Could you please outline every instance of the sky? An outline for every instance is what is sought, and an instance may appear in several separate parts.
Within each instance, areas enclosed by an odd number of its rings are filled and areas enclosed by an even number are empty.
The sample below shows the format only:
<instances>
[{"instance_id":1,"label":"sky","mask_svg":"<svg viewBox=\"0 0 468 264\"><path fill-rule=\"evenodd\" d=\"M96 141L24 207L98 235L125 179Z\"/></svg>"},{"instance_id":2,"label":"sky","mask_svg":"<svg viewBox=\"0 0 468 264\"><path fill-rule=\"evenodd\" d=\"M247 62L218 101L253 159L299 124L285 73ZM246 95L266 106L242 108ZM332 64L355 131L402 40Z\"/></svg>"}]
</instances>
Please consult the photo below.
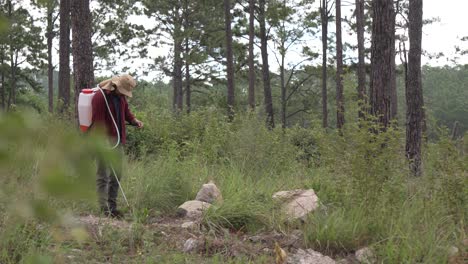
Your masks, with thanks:
<instances>
[{"instance_id":1,"label":"sky","mask_svg":"<svg viewBox=\"0 0 468 264\"><path fill-rule=\"evenodd\" d=\"M454 56L455 50L454 45L460 45L463 47L468 48L468 43L462 44L459 39L468 35L467 17L468 15L468 0L424 0L423 13L424 19L435 17L439 17L441 21L430 25L426 25L423 29L423 36L422 45L424 49L432 53L442 52L450 58ZM447 58L436 60L425 57L422 62L434 65L445 65ZM460 63L468 63L466 56L460 60Z\"/></svg>"},{"instance_id":2,"label":"sky","mask_svg":"<svg viewBox=\"0 0 468 264\"><path fill-rule=\"evenodd\" d=\"M423 56L422 63L434 66L453 65L452 59L456 56L455 51L455 46L460 46L465 49L468 49L468 42L462 43L459 39L468 35L468 26L466 22L468 14L468 0L423 0L423 15L424 19L439 18L439 21L424 27L422 45L424 50L431 54L445 53L444 57L439 58ZM301 47L297 47L297 49L292 51L287 57L287 61L291 64L302 60ZM354 8L354 0L345 0L343 3L342 12L343 16L351 17L351 13ZM152 47L149 51L152 57L170 53L170 47L165 46L156 48ZM307 45L314 50L319 53L321 52L321 41L319 37L315 37L312 39L307 40ZM152 60L146 59L141 59L133 64L133 69L141 69L147 67L148 63L152 64ZM346 27L343 33L343 41L356 44L356 35L346 33ZM271 71L277 71L278 66L272 50L269 52ZM141 76L140 78L148 80L161 79L162 73L151 73L147 76ZM97 72L97 76L110 75L114 71L119 69L104 69ZM457 62L461 64L468 64L468 55L462 58L458 58ZM138 21L144 24L151 20L147 18L132 19L134 23ZM351 57L357 57L356 51L348 51L345 55ZM335 26L332 21L329 25L330 31L333 32ZM58 38L54 41L54 45L58 48ZM58 63L58 56L54 55L54 62ZM162 77L163 81L168 81L169 77ZM399 58L395 59L398 65L400 62ZM320 58L314 63L319 64ZM120 62L121 65L129 63L124 62ZM258 47L255 52L259 54ZM319 1L316 0L317 7ZM370 46L370 42L365 45ZM272 43L269 48L273 48Z\"/></svg>"},{"instance_id":3,"label":"sky","mask_svg":"<svg viewBox=\"0 0 468 264\"><path fill-rule=\"evenodd\" d=\"M466 22L468 6L468 0L423 0L423 19L439 18L435 23L423 26L423 35L422 46L428 55L422 57L422 63L434 66L453 65L452 59L456 56L455 51L455 46L461 46L468 50L468 43L463 43L459 40L464 36L468 36L468 27ZM300 53L301 47L297 47L297 50L291 50L287 57L287 63L292 64L303 59ZM354 8L354 0L343 1L342 15L350 17ZM320 53L321 47L320 39L316 37L308 40L308 46ZM354 44L356 43L356 34L347 34L344 28L343 37L343 41ZM277 71L279 67L277 64L272 49L269 52L269 58L272 71ZM150 51L155 55L166 54L171 51L169 47L161 47ZM457 60L457 63L468 64L468 55ZM329 26L331 34L334 32L334 24L332 21ZM356 57L355 51L350 51L346 54L351 57ZM435 55L443 52L444 57L437 58L434 56L430 57L429 55ZM400 59L396 58L397 64L400 64ZM259 53L258 47L255 53ZM321 62L318 59L316 64ZM151 75L147 77L151 80ZM142 21L147 22L144 18ZM409 44L406 45L408 50ZM270 44L270 48L274 45ZM168 80L167 76L164 80ZM365 44L370 46L370 43Z\"/></svg>"}]
</instances>

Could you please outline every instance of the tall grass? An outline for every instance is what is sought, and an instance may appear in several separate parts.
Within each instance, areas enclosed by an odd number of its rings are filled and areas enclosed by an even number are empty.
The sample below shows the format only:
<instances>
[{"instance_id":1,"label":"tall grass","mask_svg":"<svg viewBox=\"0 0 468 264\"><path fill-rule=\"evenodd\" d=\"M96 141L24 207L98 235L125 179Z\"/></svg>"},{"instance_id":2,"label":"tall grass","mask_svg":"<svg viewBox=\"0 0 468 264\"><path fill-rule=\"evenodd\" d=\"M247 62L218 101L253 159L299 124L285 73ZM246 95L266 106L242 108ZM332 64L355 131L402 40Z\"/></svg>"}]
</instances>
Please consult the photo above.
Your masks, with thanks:
<instances>
[{"instance_id":1,"label":"tall grass","mask_svg":"<svg viewBox=\"0 0 468 264\"><path fill-rule=\"evenodd\" d=\"M153 217L165 216L174 217L177 207L185 201L194 199L200 186L211 179L217 184L223 195L224 201L213 206L204 216L203 222L207 228L225 228L252 233L258 231L284 228L284 219L279 206L272 201L271 196L275 191L312 187L320 197L321 209L310 215L302 227L306 245L329 254L344 255L365 246L372 246L381 263L443 263L447 261L447 249L466 238L467 209L467 157L452 141L442 135L440 141L425 144L424 176L416 179L409 176L403 151L404 137L402 130L394 129L378 134L372 133L371 124L349 124L343 131L343 136L317 128L306 129L298 127L269 131L255 114L239 114L231 124L214 107L193 112L190 116L173 117L169 112L159 111L157 116L143 111L147 127L140 131L130 131L122 184L133 210L134 220L144 224ZM91 241L88 247L75 243L57 240L49 231L57 227L57 218L66 210L72 210L74 214L96 213L93 156L113 157L101 140L81 136L70 129L73 125L47 117L18 117L0 117L0 238L0 263L14 263L36 258L46 258L67 253L71 247L82 249L85 260L105 259L103 251L116 253L115 260L127 260L126 252L138 252L153 257L150 249L158 243L141 225L130 233L108 232L97 241ZM177 253L161 248L166 255L157 257L163 263L186 258ZM212 263L218 263L219 256L213 258ZM124 201L120 199L119 204L125 208Z\"/></svg>"}]
</instances>

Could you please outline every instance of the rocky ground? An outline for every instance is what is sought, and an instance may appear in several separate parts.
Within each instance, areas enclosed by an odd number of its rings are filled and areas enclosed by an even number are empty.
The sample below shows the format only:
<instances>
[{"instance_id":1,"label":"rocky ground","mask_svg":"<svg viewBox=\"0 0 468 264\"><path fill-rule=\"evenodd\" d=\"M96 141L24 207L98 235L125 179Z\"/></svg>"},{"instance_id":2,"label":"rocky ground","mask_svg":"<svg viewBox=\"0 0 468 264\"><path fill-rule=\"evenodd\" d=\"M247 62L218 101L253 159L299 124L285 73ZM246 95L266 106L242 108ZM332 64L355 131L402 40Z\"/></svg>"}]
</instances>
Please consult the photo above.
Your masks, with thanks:
<instances>
[{"instance_id":1,"label":"rocky ground","mask_svg":"<svg viewBox=\"0 0 468 264\"><path fill-rule=\"evenodd\" d=\"M210 182L200 189L195 200L186 202L180 206L177 217L161 217L155 218L148 224L141 226L146 230L152 232L161 238L160 242L169 248L176 249L183 254L187 254L204 256L221 255L227 258L245 257L249 259L255 259L259 256L263 256L267 263L290 264L300 264L313 263L317 264L346 263L375 263L372 251L368 248L363 249L351 255L345 256L326 256L311 249L305 249L302 232L298 229L287 232L280 232L272 230L260 232L256 234L249 234L244 232L219 228L206 227L202 223L203 212L213 204L222 202L222 196L215 184ZM299 220L319 207L319 201L313 190L293 190L275 193L272 198L282 203L284 212L288 216L288 221ZM95 241L99 241L104 228L110 228L124 232L136 227L133 222L99 217L91 215L77 217L77 223L85 228ZM73 250L68 257L73 259Z\"/></svg>"}]
</instances>

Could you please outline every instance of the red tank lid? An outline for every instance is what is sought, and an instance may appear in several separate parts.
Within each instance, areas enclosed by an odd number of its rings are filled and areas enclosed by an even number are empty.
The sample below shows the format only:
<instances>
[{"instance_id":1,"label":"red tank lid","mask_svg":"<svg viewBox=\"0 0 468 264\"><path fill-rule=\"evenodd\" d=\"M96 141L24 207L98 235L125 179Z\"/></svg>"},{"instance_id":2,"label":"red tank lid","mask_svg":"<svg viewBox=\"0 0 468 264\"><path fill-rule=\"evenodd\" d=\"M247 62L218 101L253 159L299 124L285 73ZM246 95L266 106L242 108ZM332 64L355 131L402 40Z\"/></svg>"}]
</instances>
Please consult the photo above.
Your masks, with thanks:
<instances>
[{"instance_id":1,"label":"red tank lid","mask_svg":"<svg viewBox=\"0 0 468 264\"><path fill-rule=\"evenodd\" d=\"M94 91L91 89L82 89L81 92L85 94L92 94Z\"/></svg>"}]
</instances>

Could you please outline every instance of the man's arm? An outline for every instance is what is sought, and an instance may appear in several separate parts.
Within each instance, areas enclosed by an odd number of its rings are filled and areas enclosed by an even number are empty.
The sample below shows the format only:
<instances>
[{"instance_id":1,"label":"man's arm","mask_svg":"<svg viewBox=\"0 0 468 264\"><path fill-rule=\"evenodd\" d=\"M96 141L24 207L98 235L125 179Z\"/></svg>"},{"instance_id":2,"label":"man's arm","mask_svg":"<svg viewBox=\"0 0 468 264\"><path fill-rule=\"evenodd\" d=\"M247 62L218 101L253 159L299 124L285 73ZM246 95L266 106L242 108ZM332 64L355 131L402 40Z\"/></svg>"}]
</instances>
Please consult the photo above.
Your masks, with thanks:
<instances>
[{"instance_id":1,"label":"man's arm","mask_svg":"<svg viewBox=\"0 0 468 264\"><path fill-rule=\"evenodd\" d=\"M143 126L143 122L142 122L135 118L135 117L131 112L130 110L126 99L124 99L124 108L125 120L130 123L130 124L139 128L142 128Z\"/></svg>"}]
</instances>

